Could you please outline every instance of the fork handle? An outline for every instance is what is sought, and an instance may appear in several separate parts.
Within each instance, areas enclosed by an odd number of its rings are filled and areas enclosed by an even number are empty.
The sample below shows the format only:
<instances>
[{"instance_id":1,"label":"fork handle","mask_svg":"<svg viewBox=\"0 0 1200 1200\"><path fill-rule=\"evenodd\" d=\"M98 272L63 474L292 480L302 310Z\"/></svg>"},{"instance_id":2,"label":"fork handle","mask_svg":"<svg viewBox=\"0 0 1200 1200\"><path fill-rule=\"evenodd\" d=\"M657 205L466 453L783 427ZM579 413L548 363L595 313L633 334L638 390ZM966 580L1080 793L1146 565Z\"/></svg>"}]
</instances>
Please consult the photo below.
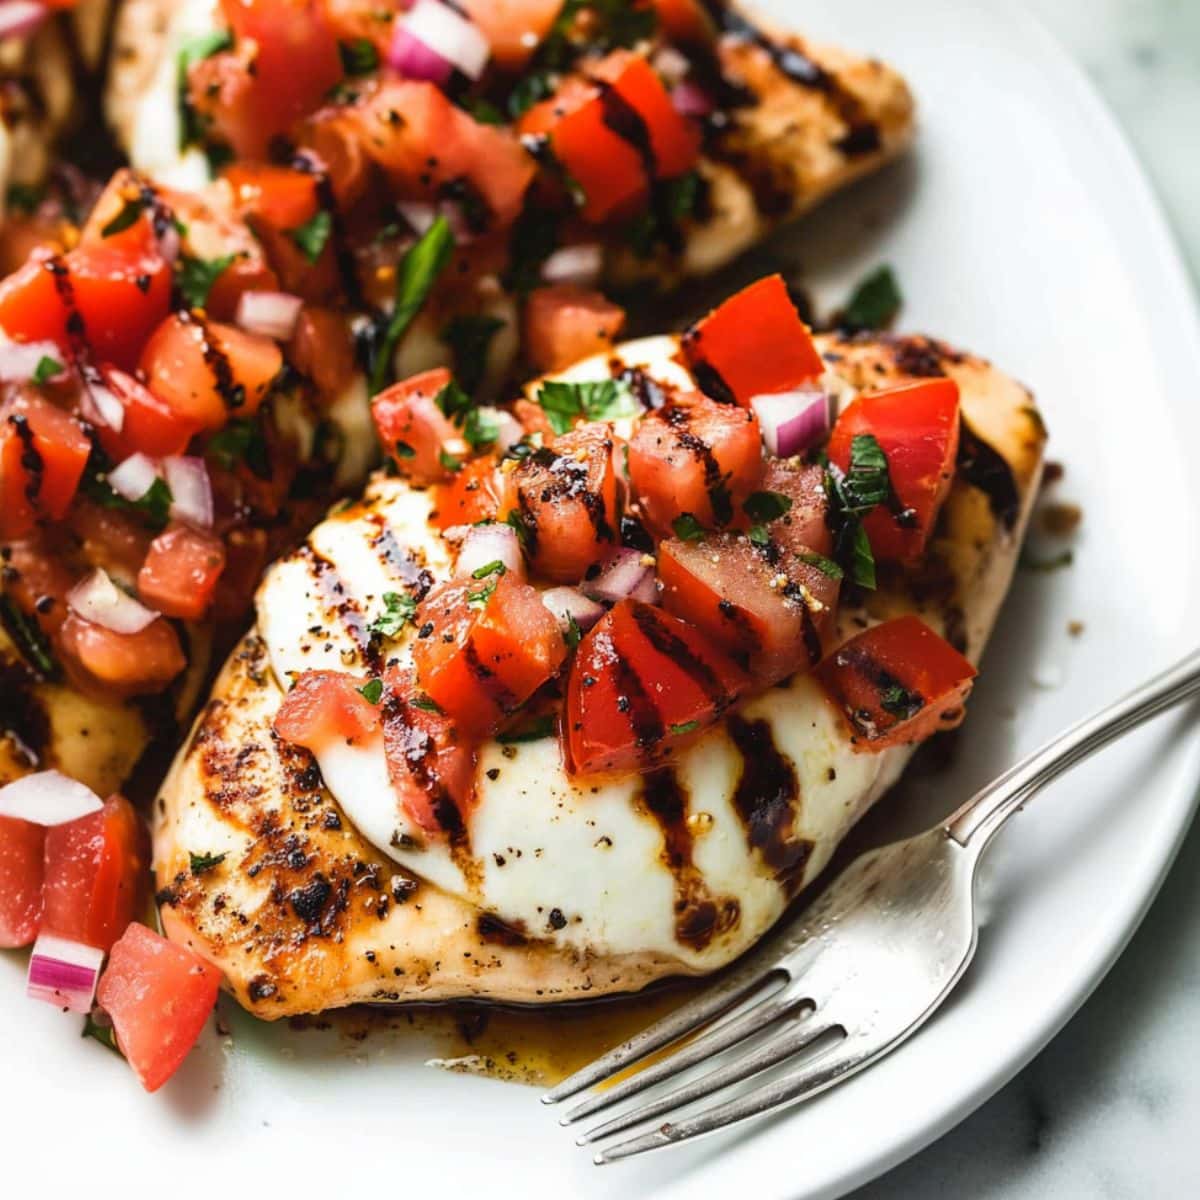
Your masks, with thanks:
<instances>
[{"instance_id":1,"label":"fork handle","mask_svg":"<svg viewBox=\"0 0 1200 1200\"><path fill-rule=\"evenodd\" d=\"M1086 718L1025 758L970 798L943 826L949 836L965 848L976 844L981 852L1008 819L1044 786L1098 750L1157 715L1200 693L1200 649L1169 669L1101 711Z\"/></svg>"}]
</instances>

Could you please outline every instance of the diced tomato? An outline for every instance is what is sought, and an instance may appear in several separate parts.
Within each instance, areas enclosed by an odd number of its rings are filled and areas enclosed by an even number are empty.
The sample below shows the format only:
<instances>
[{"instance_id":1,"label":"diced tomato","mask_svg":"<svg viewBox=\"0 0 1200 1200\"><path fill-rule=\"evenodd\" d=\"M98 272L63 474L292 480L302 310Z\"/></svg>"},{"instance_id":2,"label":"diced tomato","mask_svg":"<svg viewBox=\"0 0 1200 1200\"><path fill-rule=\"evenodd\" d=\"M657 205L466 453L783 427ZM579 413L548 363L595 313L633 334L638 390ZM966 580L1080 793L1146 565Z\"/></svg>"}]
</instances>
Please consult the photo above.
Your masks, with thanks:
<instances>
[{"instance_id":1,"label":"diced tomato","mask_svg":"<svg viewBox=\"0 0 1200 1200\"><path fill-rule=\"evenodd\" d=\"M337 43L318 0L222 0L221 6L237 40L234 50L206 58L191 67L188 78L188 98L200 116L208 121L216 137L229 143L240 159L265 159L273 139L287 132L294 123L317 107L343 75Z\"/></svg>"},{"instance_id":2,"label":"diced tomato","mask_svg":"<svg viewBox=\"0 0 1200 1200\"><path fill-rule=\"evenodd\" d=\"M436 197L441 187L465 179L484 201L499 227L508 227L521 212L527 190L536 172L536 165L510 130L481 123L451 101L432 83L391 80L385 82L352 111L360 127L363 151L386 171L400 189L414 196Z\"/></svg>"},{"instance_id":3,"label":"diced tomato","mask_svg":"<svg viewBox=\"0 0 1200 1200\"><path fill-rule=\"evenodd\" d=\"M136 916L146 896L149 865L149 836L144 824L126 798L114 794L100 811L46 831L43 929L48 933L108 951Z\"/></svg>"},{"instance_id":4,"label":"diced tomato","mask_svg":"<svg viewBox=\"0 0 1200 1200\"><path fill-rule=\"evenodd\" d=\"M525 348L530 363L537 372L559 371L587 357L610 350L625 324L625 310L609 301L602 293L573 284L561 284L532 290L528 298L524 314Z\"/></svg>"},{"instance_id":5,"label":"diced tomato","mask_svg":"<svg viewBox=\"0 0 1200 1200\"><path fill-rule=\"evenodd\" d=\"M756 489L764 471L759 423L751 410L719 403L697 392L679 397L663 408L646 413L635 429L629 445L629 472L631 484L650 525L663 535L670 533L674 520L688 513L705 527L730 524L740 512L741 503Z\"/></svg>"},{"instance_id":6,"label":"diced tomato","mask_svg":"<svg viewBox=\"0 0 1200 1200\"><path fill-rule=\"evenodd\" d=\"M251 417L257 410L283 365L282 351L274 341L225 324L200 319L189 313L177 313L161 323L143 350L140 363L149 388L183 421L197 424L203 430L218 430L231 418Z\"/></svg>"},{"instance_id":7,"label":"diced tomato","mask_svg":"<svg viewBox=\"0 0 1200 1200\"><path fill-rule=\"evenodd\" d=\"M777 493L791 500L791 507L784 515L770 524L771 539L794 553L813 552L825 556L833 552L833 539L827 520L828 498L825 489L823 468L818 465L803 465L786 460L769 459L760 487L764 491Z\"/></svg>"},{"instance_id":8,"label":"diced tomato","mask_svg":"<svg viewBox=\"0 0 1200 1200\"><path fill-rule=\"evenodd\" d=\"M184 418L131 375L114 367L108 366L100 368L104 384L122 406L124 413L121 431L117 431L106 425L96 426L103 448L118 462L137 451L156 458L181 454L199 429L198 425Z\"/></svg>"},{"instance_id":9,"label":"diced tomato","mask_svg":"<svg viewBox=\"0 0 1200 1200\"><path fill-rule=\"evenodd\" d=\"M553 445L529 454L507 476L501 519L513 518L521 527L525 552L538 572L558 582L578 582L589 568L610 554L617 531L617 478L612 459L613 437L604 424L586 424L554 440Z\"/></svg>"},{"instance_id":10,"label":"diced tomato","mask_svg":"<svg viewBox=\"0 0 1200 1200\"><path fill-rule=\"evenodd\" d=\"M656 179L671 179L690 171L698 161L701 139L699 127L677 110L656 71L644 57L626 50L617 50L590 69L593 76L606 82L643 122L649 138Z\"/></svg>"},{"instance_id":11,"label":"diced tomato","mask_svg":"<svg viewBox=\"0 0 1200 1200\"><path fill-rule=\"evenodd\" d=\"M683 348L701 389L717 400L748 405L753 396L790 391L822 375L825 365L794 305L781 276L776 274L754 283L731 297L684 335Z\"/></svg>"},{"instance_id":12,"label":"diced tomato","mask_svg":"<svg viewBox=\"0 0 1200 1200\"><path fill-rule=\"evenodd\" d=\"M4 546L4 562L8 569L4 575L4 593L19 610L36 623L45 636L55 639L67 612L66 597L76 582L76 576L62 560L62 555L49 539L39 530L32 535ZM44 597L50 597L52 602L47 606Z\"/></svg>"},{"instance_id":13,"label":"diced tomato","mask_svg":"<svg viewBox=\"0 0 1200 1200\"><path fill-rule=\"evenodd\" d=\"M411 672L391 670L386 677L387 695L383 705L384 741L390 781L403 811L421 830L430 835L454 835L460 831L471 802L475 760L474 749L445 715L436 711L415 685Z\"/></svg>"},{"instance_id":14,"label":"diced tomato","mask_svg":"<svg viewBox=\"0 0 1200 1200\"><path fill-rule=\"evenodd\" d=\"M613 608L583 639L568 678L564 729L567 763L574 774L637 770L659 761L709 727L742 693L749 684L743 672L696 627L648 605L626 599Z\"/></svg>"},{"instance_id":15,"label":"diced tomato","mask_svg":"<svg viewBox=\"0 0 1200 1200\"><path fill-rule=\"evenodd\" d=\"M345 317L331 309L307 305L301 312L294 334L286 349L289 363L313 382L321 401L329 403L338 398L353 378L355 371L354 348Z\"/></svg>"},{"instance_id":16,"label":"diced tomato","mask_svg":"<svg viewBox=\"0 0 1200 1200\"><path fill-rule=\"evenodd\" d=\"M611 219L632 214L644 205L648 196L649 182L643 157L637 148L607 124L604 103L599 86L571 78L553 98L534 106L518 121L517 130L524 135L545 135L556 158L582 193L581 217L590 223L601 224Z\"/></svg>"},{"instance_id":17,"label":"diced tomato","mask_svg":"<svg viewBox=\"0 0 1200 1200\"><path fill-rule=\"evenodd\" d=\"M964 656L915 616L903 616L873 627L847 641L817 667L816 675L853 730L856 749L875 752L894 745L919 743L939 731L955 728L964 719L964 706L977 672Z\"/></svg>"},{"instance_id":18,"label":"diced tomato","mask_svg":"<svg viewBox=\"0 0 1200 1200\"><path fill-rule=\"evenodd\" d=\"M452 482L440 486L432 519L442 532L456 526L471 525L497 518L501 502L502 485L496 458L490 455L473 460L465 465L453 478Z\"/></svg>"},{"instance_id":19,"label":"diced tomato","mask_svg":"<svg viewBox=\"0 0 1200 1200\"><path fill-rule=\"evenodd\" d=\"M412 646L419 687L466 732L482 736L490 734L560 668L567 651L557 622L531 586L506 573L484 579L448 583L434 589L419 606L415 622L421 634Z\"/></svg>"},{"instance_id":20,"label":"diced tomato","mask_svg":"<svg viewBox=\"0 0 1200 1200\"><path fill-rule=\"evenodd\" d=\"M805 557L772 542L759 547L742 535L728 534L708 535L692 543L670 538L659 545L658 567L664 607L690 620L750 671L757 685L770 685L814 665L821 658L835 622L839 582Z\"/></svg>"},{"instance_id":21,"label":"diced tomato","mask_svg":"<svg viewBox=\"0 0 1200 1200\"><path fill-rule=\"evenodd\" d=\"M562 0L461 0L460 7L482 31L490 44L494 62L506 71L516 72L522 69L551 30L563 7Z\"/></svg>"},{"instance_id":22,"label":"diced tomato","mask_svg":"<svg viewBox=\"0 0 1200 1200\"><path fill-rule=\"evenodd\" d=\"M0 328L16 341L53 341L65 351L85 343L96 358L130 369L137 361L138 352L153 328L167 313L172 285L171 270L155 248L130 249L127 244L113 244L119 239L112 238L79 246L66 255L34 259L0 283Z\"/></svg>"},{"instance_id":23,"label":"diced tomato","mask_svg":"<svg viewBox=\"0 0 1200 1200\"><path fill-rule=\"evenodd\" d=\"M284 740L318 752L332 740L354 741L368 736L379 728L381 709L363 695L361 690L368 681L360 677L337 671L315 670L302 673L285 697L274 719L274 731Z\"/></svg>"},{"instance_id":24,"label":"diced tomato","mask_svg":"<svg viewBox=\"0 0 1200 1200\"><path fill-rule=\"evenodd\" d=\"M451 382L450 372L444 368L438 368L393 385L373 398L372 412L382 445L402 475L419 483L433 483L447 478L452 473L446 463L446 455L458 453L464 445L461 434L437 404L437 398Z\"/></svg>"},{"instance_id":25,"label":"diced tomato","mask_svg":"<svg viewBox=\"0 0 1200 1200\"><path fill-rule=\"evenodd\" d=\"M361 199L370 185L373 160L367 154L360 115L356 109L340 104L329 104L319 109L299 128L298 141L323 167L332 187L335 203L344 212Z\"/></svg>"},{"instance_id":26,"label":"diced tomato","mask_svg":"<svg viewBox=\"0 0 1200 1200\"><path fill-rule=\"evenodd\" d=\"M717 36L717 28L700 0L652 0L658 15L660 29L667 41L695 45L707 45Z\"/></svg>"},{"instance_id":27,"label":"diced tomato","mask_svg":"<svg viewBox=\"0 0 1200 1200\"><path fill-rule=\"evenodd\" d=\"M224 170L223 175L233 190L235 209L247 217L256 218L279 230L296 229L311 220L318 212L317 180L311 173L287 167L256 163L235 163Z\"/></svg>"},{"instance_id":28,"label":"diced tomato","mask_svg":"<svg viewBox=\"0 0 1200 1200\"><path fill-rule=\"evenodd\" d=\"M920 560L953 480L960 433L960 398L957 384L949 378L929 379L859 396L838 417L827 448L830 461L843 470L848 470L855 436L870 434L876 438L887 459L895 507L880 505L865 517L864 526L876 559L914 565Z\"/></svg>"},{"instance_id":29,"label":"diced tomato","mask_svg":"<svg viewBox=\"0 0 1200 1200\"><path fill-rule=\"evenodd\" d=\"M72 682L86 693L114 699L160 692L186 667L187 662L174 629L167 621L158 618L137 634L119 634L70 612L59 630L58 650L65 669Z\"/></svg>"},{"instance_id":30,"label":"diced tomato","mask_svg":"<svg viewBox=\"0 0 1200 1200\"><path fill-rule=\"evenodd\" d=\"M34 391L19 395L3 408L0 423L0 536L6 540L20 537L29 532L39 514L56 520L64 517L75 495L91 450L90 441L76 420Z\"/></svg>"},{"instance_id":31,"label":"diced tomato","mask_svg":"<svg viewBox=\"0 0 1200 1200\"><path fill-rule=\"evenodd\" d=\"M71 510L68 521L69 528L78 547L80 556L88 567L104 569L113 579L132 584L149 550L153 535L142 520L128 511L106 507L86 498L80 498Z\"/></svg>"},{"instance_id":32,"label":"diced tomato","mask_svg":"<svg viewBox=\"0 0 1200 1200\"><path fill-rule=\"evenodd\" d=\"M216 1001L222 973L189 948L168 940L139 924L130 925L115 945L99 984L97 1000L112 1021L119 1048L148 1092L155 1092L176 1071L197 1040Z\"/></svg>"},{"instance_id":33,"label":"diced tomato","mask_svg":"<svg viewBox=\"0 0 1200 1200\"><path fill-rule=\"evenodd\" d=\"M35 940L40 926L43 907L42 899L44 827L27 821L0 816L0 950L27 946Z\"/></svg>"},{"instance_id":34,"label":"diced tomato","mask_svg":"<svg viewBox=\"0 0 1200 1200\"><path fill-rule=\"evenodd\" d=\"M149 606L167 616L192 621L201 621L210 606L217 583L224 568L225 554L223 543L213 534L183 525L174 525L156 537L139 572L137 584L139 596Z\"/></svg>"}]
</instances>

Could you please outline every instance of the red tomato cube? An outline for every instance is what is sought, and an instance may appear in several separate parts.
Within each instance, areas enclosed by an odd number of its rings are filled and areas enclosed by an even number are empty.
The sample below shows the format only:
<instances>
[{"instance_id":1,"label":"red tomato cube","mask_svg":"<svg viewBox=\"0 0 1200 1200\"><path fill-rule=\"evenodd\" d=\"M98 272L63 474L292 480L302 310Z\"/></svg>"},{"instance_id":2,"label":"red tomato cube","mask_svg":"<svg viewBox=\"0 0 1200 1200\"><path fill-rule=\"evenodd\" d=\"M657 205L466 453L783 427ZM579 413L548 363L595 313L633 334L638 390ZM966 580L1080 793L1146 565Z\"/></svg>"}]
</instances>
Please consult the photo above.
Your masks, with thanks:
<instances>
[{"instance_id":1,"label":"red tomato cube","mask_svg":"<svg viewBox=\"0 0 1200 1200\"><path fill-rule=\"evenodd\" d=\"M0 817L0 948L6 949L30 945L35 939L40 927L43 905L42 893L45 829L35 823L8 817Z\"/></svg>"}]
</instances>

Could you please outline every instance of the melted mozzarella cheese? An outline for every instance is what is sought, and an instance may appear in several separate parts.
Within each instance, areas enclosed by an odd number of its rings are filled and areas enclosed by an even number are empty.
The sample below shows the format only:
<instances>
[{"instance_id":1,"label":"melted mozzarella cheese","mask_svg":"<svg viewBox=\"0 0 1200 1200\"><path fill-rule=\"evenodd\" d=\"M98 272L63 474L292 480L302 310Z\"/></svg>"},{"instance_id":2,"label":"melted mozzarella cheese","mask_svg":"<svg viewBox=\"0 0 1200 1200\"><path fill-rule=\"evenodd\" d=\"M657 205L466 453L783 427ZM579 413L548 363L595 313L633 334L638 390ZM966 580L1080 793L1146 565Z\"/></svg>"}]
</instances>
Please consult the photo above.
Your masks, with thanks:
<instances>
[{"instance_id":1,"label":"melted mozzarella cheese","mask_svg":"<svg viewBox=\"0 0 1200 1200\"><path fill-rule=\"evenodd\" d=\"M556 738L508 746L489 741L479 751L475 785L477 804L468 819L469 850L424 838L401 812L388 780L382 737L328 746L317 756L326 784L364 837L406 868L535 936L584 952L614 955L654 950L701 969L751 944L776 920L790 896L738 809L739 788L753 774L725 727L717 726L673 763L692 846L687 878L667 858L665 827L649 808L641 775L574 780L565 772ZM401 590L420 566L440 579L449 577L453 563L447 546L429 523L433 497L394 479L378 477L361 502L333 515L314 530L303 548L271 569L258 597L258 621L276 675L284 687L306 668L367 672L364 629L382 610L384 592ZM739 707L743 722L764 725L796 784L785 838L791 847L813 846L791 888L812 880L852 822L901 770L906 753L856 754L840 720L810 677L801 677ZM695 383L678 358L678 339L663 336L627 344L615 353L625 366L641 368L668 389L694 390ZM678 928L681 908L700 899L737 913L729 928L708 942L689 943ZM558 377L576 381L610 377L612 356L599 356ZM389 660L410 661L411 628L388 648Z\"/></svg>"}]
</instances>

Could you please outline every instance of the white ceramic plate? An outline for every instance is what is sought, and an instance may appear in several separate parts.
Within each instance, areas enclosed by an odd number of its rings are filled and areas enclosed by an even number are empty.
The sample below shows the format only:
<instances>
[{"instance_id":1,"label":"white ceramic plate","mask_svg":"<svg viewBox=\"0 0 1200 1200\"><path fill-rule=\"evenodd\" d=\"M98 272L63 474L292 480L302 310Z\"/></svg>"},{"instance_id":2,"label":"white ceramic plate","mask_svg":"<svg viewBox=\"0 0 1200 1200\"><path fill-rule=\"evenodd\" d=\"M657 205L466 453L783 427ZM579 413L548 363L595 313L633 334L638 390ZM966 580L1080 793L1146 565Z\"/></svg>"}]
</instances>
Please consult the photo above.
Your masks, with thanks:
<instances>
[{"instance_id":1,"label":"white ceramic plate","mask_svg":"<svg viewBox=\"0 0 1200 1200\"><path fill-rule=\"evenodd\" d=\"M1076 771L1026 813L993 851L988 922L974 967L952 1001L922 1033L877 1069L780 1119L616 1168L595 1169L529 1089L424 1068L427 1048L405 1038L370 1039L350 1054L342 1039L263 1026L231 1013L232 1042L211 1033L164 1092L145 1097L115 1057L78 1035L78 1021L22 999L24 957L0 954L0 1115L6 1172L112 1193L190 1195L234 1188L240 1195L519 1195L526 1198L681 1196L823 1197L837 1195L899 1161L958 1121L1015 1073L1071 1015L1111 964L1145 911L1191 818L1200 768L1200 744L1177 713ZM919 151L773 247L773 257L802 262L819 295L836 300L860 271L885 260L895 266L908 300L902 321L988 355L1035 388L1052 431L1051 455L1068 466L1061 494L1082 504L1086 515L1073 569L1050 575L1021 574L990 651L955 767L908 791L942 808L1053 732L1192 647L1191 603L1200 591L1194 516L1200 509L1200 479L1192 464L1200 436L1200 341L1188 286L1157 206L1123 140L1078 71L1044 33L1010 4L966 5L950 0L837 0L799 4L775 0L773 16L896 63L911 78L923 108ZM1083 636L1068 637L1069 620L1085 622Z\"/></svg>"}]
</instances>

